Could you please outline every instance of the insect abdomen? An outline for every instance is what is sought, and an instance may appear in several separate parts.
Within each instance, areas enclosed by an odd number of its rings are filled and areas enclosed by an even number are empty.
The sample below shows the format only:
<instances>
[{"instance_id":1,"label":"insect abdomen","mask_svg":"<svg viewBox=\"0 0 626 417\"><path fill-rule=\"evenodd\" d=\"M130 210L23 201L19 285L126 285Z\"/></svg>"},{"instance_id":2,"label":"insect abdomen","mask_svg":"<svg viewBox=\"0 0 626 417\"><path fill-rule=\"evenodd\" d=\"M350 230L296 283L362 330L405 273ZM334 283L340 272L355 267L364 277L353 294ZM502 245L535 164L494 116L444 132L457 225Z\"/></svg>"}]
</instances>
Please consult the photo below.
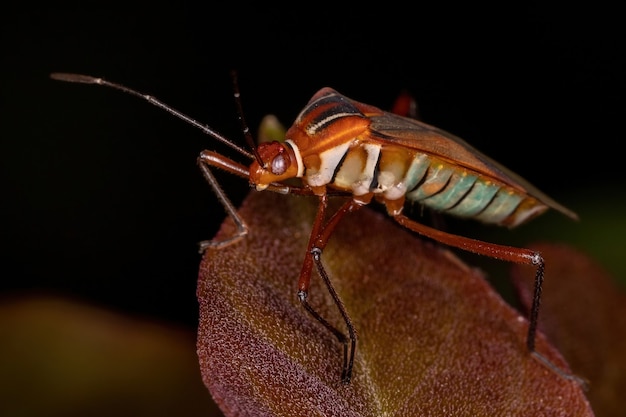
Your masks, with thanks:
<instances>
[{"instance_id":1,"label":"insect abdomen","mask_svg":"<svg viewBox=\"0 0 626 417\"><path fill-rule=\"evenodd\" d=\"M388 146L375 143L362 143L344 150L340 158L336 156L337 161L329 187L351 192L356 196L372 193L380 198L384 203L392 205L394 201L404 198L409 201L419 203L434 210L465 218L472 218L483 222L513 227L545 211L547 207L535 198L479 173L451 164L427 154L392 145Z\"/></svg>"},{"instance_id":2,"label":"insect abdomen","mask_svg":"<svg viewBox=\"0 0 626 417\"><path fill-rule=\"evenodd\" d=\"M547 206L541 203L535 198L484 175L463 168L423 154L417 154L405 178L407 183L406 200L417 202L435 210L444 212L458 217L471 218L486 223L503 225L514 227L547 210Z\"/></svg>"}]
</instances>

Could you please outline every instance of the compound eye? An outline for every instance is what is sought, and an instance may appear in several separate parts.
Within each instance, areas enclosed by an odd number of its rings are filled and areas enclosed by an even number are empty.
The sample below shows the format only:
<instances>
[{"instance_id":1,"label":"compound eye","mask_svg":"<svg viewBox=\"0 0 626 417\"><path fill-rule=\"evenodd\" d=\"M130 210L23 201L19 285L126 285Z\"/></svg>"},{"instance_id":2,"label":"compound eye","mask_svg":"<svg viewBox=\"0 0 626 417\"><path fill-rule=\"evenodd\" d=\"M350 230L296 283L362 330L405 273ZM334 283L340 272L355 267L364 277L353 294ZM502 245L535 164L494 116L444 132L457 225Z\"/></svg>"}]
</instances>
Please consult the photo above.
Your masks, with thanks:
<instances>
[{"instance_id":1,"label":"compound eye","mask_svg":"<svg viewBox=\"0 0 626 417\"><path fill-rule=\"evenodd\" d=\"M285 173L289 165L289 160L287 156L281 153L272 159L271 165L271 170L272 174L277 175L281 175Z\"/></svg>"}]
</instances>

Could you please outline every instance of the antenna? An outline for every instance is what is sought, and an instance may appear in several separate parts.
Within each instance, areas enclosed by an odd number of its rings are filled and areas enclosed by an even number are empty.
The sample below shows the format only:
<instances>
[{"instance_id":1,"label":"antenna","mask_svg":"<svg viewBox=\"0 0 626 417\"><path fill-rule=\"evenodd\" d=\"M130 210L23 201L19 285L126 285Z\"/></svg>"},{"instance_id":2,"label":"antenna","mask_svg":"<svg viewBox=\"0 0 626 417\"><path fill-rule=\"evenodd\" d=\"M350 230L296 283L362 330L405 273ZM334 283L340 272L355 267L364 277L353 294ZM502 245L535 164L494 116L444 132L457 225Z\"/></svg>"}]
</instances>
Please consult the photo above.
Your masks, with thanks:
<instances>
[{"instance_id":1,"label":"antenna","mask_svg":"<svg viewBox=\"0 0 626 417\"><path fill-rule=\"evenodd\" d=\"M199 129L204 133L223 143L250 159L259 159L252 137L245 123L241 110L241 103L237 99L238 105L239 117L244 128L244 133L246 140L253 150L254 154L237 145L227 138L206 125L202 124L194 119L164 103L152 96L144 94L123 85L108 81L104 79L82 74L68 73L51 73L50 77L55 80L76 83L101 85L119 90L123 92L140 98L182 120ZM238 98L239 94L238 89L236 89L235 97Z\"/></svg>"},{"instance_id":2,"label":"antenna","mask_svg":"<svg viewBox=\"0 0 626 417\"><path fill-rule=\"evenodd\" d=\"M234 95L237 108L238 117L241 125L244 136L248 145L253 152L255 158L259 165L259 166L264 167L265 164L262 159L258 151L251 133L244 116L244 114L241 102L239 87L237 73L234 69L231 72L232 83L233 82Z\"/></svg>"}]
</instances>

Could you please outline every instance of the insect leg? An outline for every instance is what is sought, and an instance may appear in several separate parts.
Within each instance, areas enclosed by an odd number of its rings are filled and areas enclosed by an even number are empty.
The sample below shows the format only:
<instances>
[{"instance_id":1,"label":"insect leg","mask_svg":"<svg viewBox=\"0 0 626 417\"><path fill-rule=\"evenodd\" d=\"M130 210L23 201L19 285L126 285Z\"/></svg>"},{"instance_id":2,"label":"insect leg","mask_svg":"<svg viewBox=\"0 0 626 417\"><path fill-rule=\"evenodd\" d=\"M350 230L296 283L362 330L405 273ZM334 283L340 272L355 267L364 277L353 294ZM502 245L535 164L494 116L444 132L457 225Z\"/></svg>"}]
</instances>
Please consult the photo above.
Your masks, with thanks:
<instances>
[{"instance_id":1,"label":"insect leg","mask_svg":"<svg viewBox=\"0 0 626 417\"><path fill-rule=\"evenodd\" d=\"M217 180L209 168L211 166L215 166L234 174L244 178L248 178L248 169L244 166L211 151L202 151L198 158L198 164L205 178L210 185L229 216L232 218L237 228L237 232L233 236L220 240L207 240L199 243L200 253L204 252L207 248L221 248L234 243L238 241L248 233L248 228L236 209L219 184Z\"/></svg>"},{"instance_id":2,"label":"insect leg","mask_svg":"<svg viewBox=\"0 0 626 417\"><path fill-rule=\"evenodd\" d=\"M205 150L200 153L197 160L204 177L210 185L229 216L232 218L236 225L237 231L233 236L219 241L214 240L210 240L200 242L200 254L210 247L215 248L221 248L236 242L246 235L248 231L247 227L243 219L238 214L234 206L221 187L209 167L215 167L242 178L249 180L249 168L222 155L216 152ZM309 196L314 195L311 189L305 187L301 187L274 182L269 184L266 190L282 194L286 194L305 195ZM340 195L345 195L345 193L334 193Z\"/></svg>"},{"instance_id":3,"label":"insect leg","mask_svg":"<svg viewBox=\"0 0 626 417\"><path fill-rule=\"evenodd\" d=\"M335 335L344 348L343 362L341 379L343 383L349 383L351 379L356 345L356 331L344 305L336 291L321 261L321 255L334 229L344 215L355 210L355 204L352 200L343 205L331 218L328 222L324 224L326 210L328 203L328 195L320 196L320 202L310 238L298 285L298 297L303 306L314 318ZM313 265L314 263L341 315L348 330L348 336L331 324L316 311L308 302L308 293Z\"/></svg>"},{"instance_id":4,"label":"insect leg","mask_svg":"<svg viewBox=\"0 0 626 417\"><path fill-rule=\"evenodd\" d=\"M543 257L537 252L527 249L489 243L444 232L424 225L414 221L401 214L393 217L397 222L406 228L447 245L478 254L502 260L535 266L536 271L532 306L530 311L529 324L526 343L529 352L544 365L565 379L573 380L585 386L585 381L574 375L565 372L535 350L535 343L544 274L545 264Z\"/></svg>"}]
</instances>

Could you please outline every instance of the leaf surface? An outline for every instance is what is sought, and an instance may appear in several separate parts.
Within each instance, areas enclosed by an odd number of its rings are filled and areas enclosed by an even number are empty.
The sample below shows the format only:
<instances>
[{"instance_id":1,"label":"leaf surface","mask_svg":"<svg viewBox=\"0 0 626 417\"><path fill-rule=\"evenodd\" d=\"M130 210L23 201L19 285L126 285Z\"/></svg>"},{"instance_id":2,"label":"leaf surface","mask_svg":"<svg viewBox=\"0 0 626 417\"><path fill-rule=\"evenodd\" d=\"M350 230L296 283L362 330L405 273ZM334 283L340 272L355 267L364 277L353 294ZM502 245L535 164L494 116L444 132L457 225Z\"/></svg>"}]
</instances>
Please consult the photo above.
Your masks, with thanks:
<instances>
[{"instance_id":1,"label":"leaf surface","mask_svg":"<svg viewBox=\"0 0 626 417\"><path fill-rule=\"evenodd\" d=\"M322 257L332 281L353 320L358 333L355 367L351 384L341 384L342 345L303 309L296 296L297 284L316 207L316 199L265 193L251 193L240 210L251 231L238 243L219 250L207 250L201 264L198 287L200 310L198 351L204 382L226 416L276 416L317 415L366 416L593 416L581 387L556 375L528 354L525 345L527 321L501 299L479 272L463 264L448 250L412 235L385 216L365 208L346 217L335 231ZM314 273L308 298L318 312L339 328L344 328L338 312L318 275ZM569 369L560 354L539 334L536 349L562 368ZM226 220L217 238L229 236L235 230L231 220Z\"/></svg>"}]
</instances>

